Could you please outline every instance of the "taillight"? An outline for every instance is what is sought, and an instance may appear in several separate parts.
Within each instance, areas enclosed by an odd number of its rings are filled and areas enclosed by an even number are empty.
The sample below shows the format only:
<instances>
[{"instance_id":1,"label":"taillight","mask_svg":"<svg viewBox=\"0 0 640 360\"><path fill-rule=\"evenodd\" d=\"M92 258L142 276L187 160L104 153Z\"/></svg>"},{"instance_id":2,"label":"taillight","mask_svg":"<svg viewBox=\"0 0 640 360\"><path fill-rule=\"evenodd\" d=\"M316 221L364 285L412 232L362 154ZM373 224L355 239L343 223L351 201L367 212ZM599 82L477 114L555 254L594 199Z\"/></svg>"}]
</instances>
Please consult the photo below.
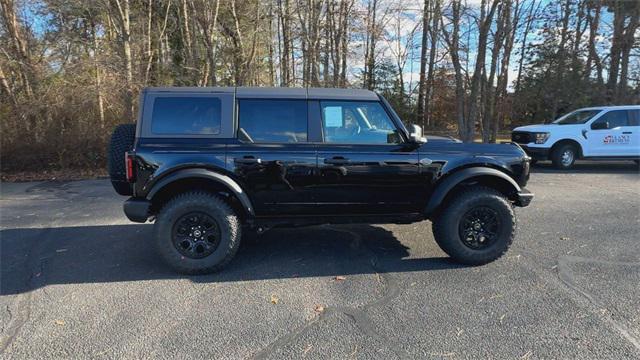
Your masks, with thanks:
<instances>
[{"instance_id":1,"label":"taillight","mask_svg":"<svg viewBox=\"0 0 640 360\"><path fill-rule=\"evenodd\" d=\"M134 162L133 155L126 152L125 156L125 160L126 178L128 182L133 182L135 181Z\"/></svg>"}]
</instances>

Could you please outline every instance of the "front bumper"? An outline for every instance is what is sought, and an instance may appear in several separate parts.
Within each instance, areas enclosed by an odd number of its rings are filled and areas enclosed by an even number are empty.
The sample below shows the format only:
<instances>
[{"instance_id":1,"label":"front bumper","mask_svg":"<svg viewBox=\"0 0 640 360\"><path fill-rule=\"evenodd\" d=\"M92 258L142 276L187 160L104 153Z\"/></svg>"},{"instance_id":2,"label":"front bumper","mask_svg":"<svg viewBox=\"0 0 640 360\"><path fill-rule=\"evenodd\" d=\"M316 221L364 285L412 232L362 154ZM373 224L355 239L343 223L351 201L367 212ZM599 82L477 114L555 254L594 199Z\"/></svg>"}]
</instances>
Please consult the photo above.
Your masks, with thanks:
<instances>
[{"instance_id":1,"label":"front bumper","mask_svg":"<svg viewBox=\"0 0 640 360\"><path fill-rule=\"evenodd\" d=\"M528 156L535 160L547 160L549 155L549 148L530 147L526 145L520 145L522 149L526 152Z\"/></svg>"},{"instance_id":2,"label":"front bumper","mask_svg":"<svg viewBox=\"0 0 640 360\"><path fill-rule=\"evenodd\" d=\"M125 214L130 221L142 223L146 222L149 216L149 210L151 206L151 202L145 199L134 198L132 197L125 201L123 206Z\"/></svg>"},{"instance_id":3,"label":"front bumper","mask_svg":"<svg viewBox=\"0 0 640 360\"><path fill-rule=\"evenodd\" d=\"M528 190L522 187L521 191L516 194L516 197L514 202L516 206L523 207L525 207L529 205L532 200L534 196L535 195Z\"/></svg>"}]
</instances>

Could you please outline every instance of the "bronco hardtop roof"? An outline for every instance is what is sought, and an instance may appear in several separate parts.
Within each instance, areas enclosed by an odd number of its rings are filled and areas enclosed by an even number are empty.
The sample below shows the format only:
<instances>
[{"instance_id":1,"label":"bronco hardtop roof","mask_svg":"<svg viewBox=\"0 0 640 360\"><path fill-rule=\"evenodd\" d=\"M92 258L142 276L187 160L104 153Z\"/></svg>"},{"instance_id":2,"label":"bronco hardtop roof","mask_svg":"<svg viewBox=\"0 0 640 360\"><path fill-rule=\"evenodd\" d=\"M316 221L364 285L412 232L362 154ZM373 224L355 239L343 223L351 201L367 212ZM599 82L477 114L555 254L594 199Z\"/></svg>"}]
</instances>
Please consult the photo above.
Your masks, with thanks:
<instances>
[{"instance_id":1,"label":"bronco hardtop roof","mask_svg":"<svg viewBox=\"0 0 640 360\"><path fill-rule=\"evenodd\" d=\"M161 93L234 93L236 98L268 98L275 99L279 98L294 99L337 100L350 100L373 101L378 101L379 97L375 92L363 89L320 88L298 88L276 87L148 87L143 90L144 92Z\"/></svg>"}]
</instances>

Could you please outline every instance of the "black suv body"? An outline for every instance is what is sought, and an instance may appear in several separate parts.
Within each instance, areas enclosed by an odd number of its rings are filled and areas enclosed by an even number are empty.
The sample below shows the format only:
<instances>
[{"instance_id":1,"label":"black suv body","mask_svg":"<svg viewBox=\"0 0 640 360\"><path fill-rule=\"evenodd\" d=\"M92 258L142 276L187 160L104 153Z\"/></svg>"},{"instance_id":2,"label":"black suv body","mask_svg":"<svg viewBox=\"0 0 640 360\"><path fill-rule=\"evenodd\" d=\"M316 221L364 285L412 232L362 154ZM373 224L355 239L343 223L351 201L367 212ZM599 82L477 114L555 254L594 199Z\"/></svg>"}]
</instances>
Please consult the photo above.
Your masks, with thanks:
<instances>
[{"instance_id":1,"label":"black suv body","mask_svg":"<svg viewBox=\"0 0 640 360\"><path fill-rule=\"evenodd\" d=\"M133 126L123 125L114 132L110 154L111 179L118 193L132 196L124 204L125 215L132 221L141 222L156 219L155 234L161 254L177 270L188 273L201 273L219 270L235 253L243 230L254 229L260 233L275 226L298 226L327 223L406 223L432 219L436 239L442 248L459 261L476 265L492 261L506 251L513 238L515 220L512 206L527 206L534 196L524 188L529 178L529 158L517 144L468 144L449 138L423 138L419 126L407 130L387 101L376 93L364 90L269 88L148 88L142 92L139 118L133 135Z\"/></svg>"}]
</instances>

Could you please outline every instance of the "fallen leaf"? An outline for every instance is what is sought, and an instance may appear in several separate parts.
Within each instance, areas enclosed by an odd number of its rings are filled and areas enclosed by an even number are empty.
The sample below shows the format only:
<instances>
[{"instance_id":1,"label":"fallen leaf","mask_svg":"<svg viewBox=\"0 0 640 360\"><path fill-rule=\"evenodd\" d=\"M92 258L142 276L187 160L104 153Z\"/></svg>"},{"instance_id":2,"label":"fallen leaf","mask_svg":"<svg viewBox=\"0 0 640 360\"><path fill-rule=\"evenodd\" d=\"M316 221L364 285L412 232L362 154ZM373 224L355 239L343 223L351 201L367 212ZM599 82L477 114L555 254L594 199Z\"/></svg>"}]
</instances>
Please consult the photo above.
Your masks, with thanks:
<instances>
[{"instance_id":1,"label":"fallen leaf","mask_svg":"<svg viewBox=\"0 0 640 360\"><path fill-rule=\"evenodd\" d=\"M316 306L315 304L314 311L318 313L322 313L325 309L324 305L318 304Z\"/></svg>"},{"instance_id":2,"label":"fallen leaf","mask_svg":"<svg viewBox=\"0 0 640 360\"><path fill-rule=\"evenodd\" d=\"M272 304L278 304L279 300L279 298L274 295L271 295L271 299L270 300Z\"/></svg>"},{"instance_id":3,"label":"fallen leaf","mask_svg":"<svg viewBox=\"0 0 640 360\"><path fill-rule=\"evenodd\" d=\"M341 275L335 277L336 282L337 281L341 281L346 280L346 277L344 276L339 276Z\"/></svg>"},{"instance_id":4,"label":"fallen leaf","mask_svg":"<svg viewBox=\"0 0 640 360\"><path fill-rule=\"evenodd\" d=\"M527 359L532 358L530 357L534 354L533 353L531 350L529 351L523 355L520 359Z\"/></svg>"},{"instance_id":5,"label":"fallen leaf","mask_svg":"<svg viewBox=\"0 0 640 360\"><path fill-rule=\"evenodd\" d=\"M352 353L350 353L349 357L350 357L354 356L357 352L358 348L358 345L356 344Z\"/></svg>"},{"instance_id":6,"label":"fallen leaf","mask_svg":"<svg viewBox=\"0 0 640 360\"><path fill-rule=\"evenodd\" d=\"M63 320L56 319L55 322L56 325L65 325L65 321Z\"/></svg>"}]
</instances>

